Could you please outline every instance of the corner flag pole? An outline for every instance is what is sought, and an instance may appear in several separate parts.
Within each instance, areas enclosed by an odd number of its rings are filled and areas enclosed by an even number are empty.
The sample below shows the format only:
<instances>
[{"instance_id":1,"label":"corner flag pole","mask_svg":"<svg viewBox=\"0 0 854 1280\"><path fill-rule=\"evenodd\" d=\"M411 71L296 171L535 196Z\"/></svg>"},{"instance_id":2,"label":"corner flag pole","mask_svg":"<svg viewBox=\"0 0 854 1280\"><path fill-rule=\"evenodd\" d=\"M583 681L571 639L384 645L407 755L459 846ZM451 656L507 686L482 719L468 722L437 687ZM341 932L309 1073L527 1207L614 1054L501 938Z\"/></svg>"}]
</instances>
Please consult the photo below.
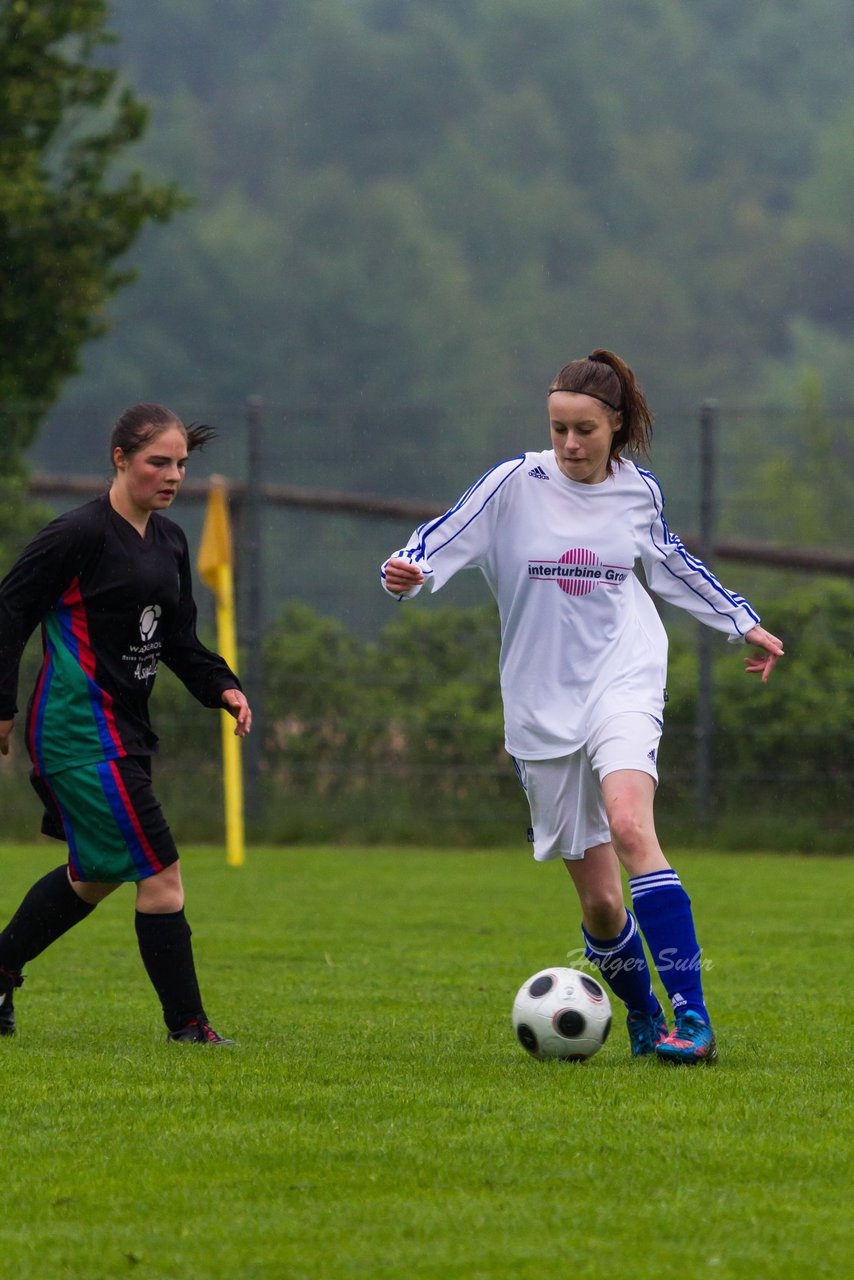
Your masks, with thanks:
<instances>
[{"instance_id":1,"label":"corner flag pole","mask_svg":"<svg viewBox=\"0 0 854 1280\"><path fill-rule=\"evenodd\" d=\"M218 650L231 669L237 673L237 654L234 595L232 542L226 482L222 476L211 476L209 495L197 562L200 577L215 595ZM234 719L223 709L221 720L227 861L230 866L243 866L245 855L243 781L239 739L234 735Z\"/></svg>"}]
</instances>

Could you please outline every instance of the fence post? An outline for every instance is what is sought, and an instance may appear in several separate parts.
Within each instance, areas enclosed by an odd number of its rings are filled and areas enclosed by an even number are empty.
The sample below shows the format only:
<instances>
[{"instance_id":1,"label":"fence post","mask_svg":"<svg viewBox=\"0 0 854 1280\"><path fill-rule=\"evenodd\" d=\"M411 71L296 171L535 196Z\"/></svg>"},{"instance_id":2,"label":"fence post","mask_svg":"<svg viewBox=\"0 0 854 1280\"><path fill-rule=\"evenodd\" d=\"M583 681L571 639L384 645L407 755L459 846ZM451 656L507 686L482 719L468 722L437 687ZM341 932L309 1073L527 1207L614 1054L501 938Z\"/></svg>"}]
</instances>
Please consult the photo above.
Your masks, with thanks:
<instances>
[{"instance_id":1,"label":"fence post","mask_svg":"<svg viewBox=\"0 0 854 1280\"><path fill-rule=\"evenodd\" d=\"M714 637L710 628L698 622L698 680L695 731L696 746L695 765L695 813L700 824L708 823L711 813L713 777L712 764L712 747L714 731L713 645ZM715 456L716 452L717 402L706 399L699 408L699 556L708 566L713 558L716 529Z\"/></svg>"},{"instance_id":2,"label":"fence post","mask_svg":"<svg viewBox=\"0 0 854 1280\"><path fill-rule=\"evenodd\" d=\"M253 712L253 728L245 743L245 800L247 817L253 821L260 816L261 805L260 784L261 760L263 749L263 567L261 528L262 506L263 431L262 400L258 395L247 398L245 411L246 433L246 497L242 519L243 571L246 587L243 620L243 642L245 654L245 691Z\"/></svg>"}]
</instances>

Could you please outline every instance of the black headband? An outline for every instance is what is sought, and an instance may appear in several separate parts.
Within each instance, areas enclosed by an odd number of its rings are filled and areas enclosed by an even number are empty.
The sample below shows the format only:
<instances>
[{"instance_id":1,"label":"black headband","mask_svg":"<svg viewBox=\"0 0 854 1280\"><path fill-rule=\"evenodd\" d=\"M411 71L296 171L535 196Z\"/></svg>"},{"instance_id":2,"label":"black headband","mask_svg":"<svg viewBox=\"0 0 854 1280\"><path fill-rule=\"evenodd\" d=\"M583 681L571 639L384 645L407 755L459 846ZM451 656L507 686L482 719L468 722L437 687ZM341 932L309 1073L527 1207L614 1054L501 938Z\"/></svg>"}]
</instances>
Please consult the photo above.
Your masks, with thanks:
<instances>
[{"instance_id":1,"label":"black headband","mask_svg":"<svg viewBox=\"0 0 854 1280\"><path fill-rule=\"evenodd\" d=\"M586 395L598 400L609 408L614 412L620 412L620 410L609 401L597 394L593 392L585 390L580 390L568 388L553 388L549 390L548 395L558 392L566 391L575 394L579 394Z\"/></svg>"}]
</instances>

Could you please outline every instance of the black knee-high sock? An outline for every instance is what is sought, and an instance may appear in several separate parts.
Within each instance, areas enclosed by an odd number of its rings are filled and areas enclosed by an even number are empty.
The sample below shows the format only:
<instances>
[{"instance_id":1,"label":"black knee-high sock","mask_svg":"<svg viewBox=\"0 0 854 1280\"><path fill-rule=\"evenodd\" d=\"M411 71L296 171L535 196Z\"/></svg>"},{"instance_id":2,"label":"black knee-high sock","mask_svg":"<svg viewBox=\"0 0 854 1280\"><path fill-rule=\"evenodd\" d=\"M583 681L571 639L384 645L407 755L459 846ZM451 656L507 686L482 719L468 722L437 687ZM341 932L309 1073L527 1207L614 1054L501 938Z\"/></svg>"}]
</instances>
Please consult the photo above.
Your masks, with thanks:
<instances>
[{"instance_id":1,"label":"black knee-high sock","mask_svg":"<svg viewBox=\"0 0 854 1280\"><path fill-rule=\"evenodd\" d=\"M196 1018L205 1018L195 968L191 940L191 930L182 908L179 912L156 914L136 912L135 921L140 953L148 975L161 1001L165 1023L170 1032L178 1030Z\"/></svg>"},{"instance_id":2,"label":"black knee-high sock","mask_svg":"<svg viewBox=\"0 0 854 1280\"><path fill-rule=\"evenodd\" d=\"M95 907L83 901L75 892L68 881L66 865L62 864L46 875L32 886L9 923L0 934L0 968L12 974L19 974L24 965L38 955L63 934L90 914Z\"/></svg>"}]
</instances>

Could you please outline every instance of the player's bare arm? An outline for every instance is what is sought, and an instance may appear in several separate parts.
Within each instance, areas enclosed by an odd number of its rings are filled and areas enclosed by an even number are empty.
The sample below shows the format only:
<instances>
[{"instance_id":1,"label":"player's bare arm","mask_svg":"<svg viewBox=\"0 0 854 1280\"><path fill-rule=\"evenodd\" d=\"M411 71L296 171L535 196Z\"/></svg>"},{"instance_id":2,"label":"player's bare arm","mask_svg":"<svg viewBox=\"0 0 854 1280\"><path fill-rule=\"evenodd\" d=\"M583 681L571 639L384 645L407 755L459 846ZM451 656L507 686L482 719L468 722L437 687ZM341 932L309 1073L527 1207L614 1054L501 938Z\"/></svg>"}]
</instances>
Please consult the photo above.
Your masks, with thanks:
<instances>
[{"instance_id":1,"label":"player's bare arm","mask_svg":"<svg viewBox=\"0 0 854 1280\"><path fill-rule=\"evenodd\" d=\"M8 755L9 751L11 733L14 726L14 718L6 720L0 720L0 755Z\"/></svg>"}]
</instances>

